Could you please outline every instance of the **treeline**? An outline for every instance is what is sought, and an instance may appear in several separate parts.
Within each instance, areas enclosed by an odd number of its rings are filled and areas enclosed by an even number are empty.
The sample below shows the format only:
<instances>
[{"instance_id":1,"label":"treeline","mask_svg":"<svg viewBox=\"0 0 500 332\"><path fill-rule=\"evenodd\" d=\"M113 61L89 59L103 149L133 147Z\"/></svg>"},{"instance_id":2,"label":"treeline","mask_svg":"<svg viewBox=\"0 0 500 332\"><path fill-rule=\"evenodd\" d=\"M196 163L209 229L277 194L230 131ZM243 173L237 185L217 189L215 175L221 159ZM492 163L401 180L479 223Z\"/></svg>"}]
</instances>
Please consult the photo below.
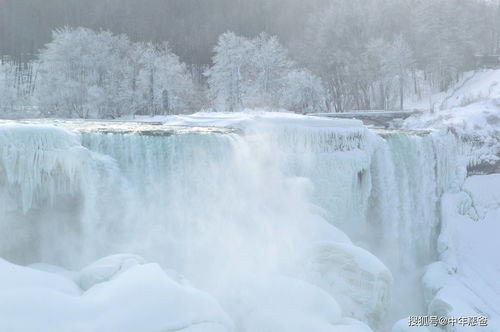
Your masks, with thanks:
<instances>
[{"instance_id":1,"label":"treeline","mask_svg":"<svg viewBox=\"0 0 500 332\"><path fill-rule=\"evenodd\" d=\"M184 64L171 52L166 44L140 43L133 43L124 35L117 36L105 31L99 32L83 28L64 29L54 32L53 41L42 50L38 59L38 75L35 87L35 104L47 115L90 117L118 117L129 114L147 114L151 115L177 113L187 109L194 109L198 108L193 81Z\"/></svg>"},{"instance_id":2,"label":"treeline","mask_svg":"<svg viewBox=\"0 0 500 332\"><path fill-rule=\"evenodd\" d=\"M462 73L475 68L474 54L500 54L500 6L498 2L491 1L467 0L332 0L329 9L312 15L306 27L305 36L297 43L296 52L304 65L322 78L329 94L331 111L341 111L349 109L382 109L402 107L406 95L421 97L431 92L442 91L458 80Z\"/></svg>"},{"instance_id":3,"label":"treeline","mask_svg":"<svg viewBox=\"0 0 500 332\"><path fill-rule=\"evenodd\" d=\"M22 110L32 105L35 88L36 76L37 70L35 62L24 63L6 58L0 60L0 111L15 111Z\"/></svg>"},{"instance_id":4,"label":"treeline","mask_svg":"<svg viewBox=\"0 0 500 332\"><path fill-rule=\"evenodd\" d=\"M29 91L19 82L19 78L27 75L17 69L19 65L12 61L4 61L0 66L0 107L7 108L11 105L17 106L28 101L46 116L114 118L130 114L147 114L151 115L176 113L200 108L204 102L198 99L197 88L190 72L169 49L167 44L133 43L124 35L116 36L107 31L97 32L84 28L67 28L54 31L53 39L39 54L38 58L30 63L29 69L34 68L35 73L28 76L25 84L31 87Z\"/></svg>"},{"instance_id":5,"label":"treeline","mask_svg":"<svg viewBox=\"0 0 500 332\"><path fill-rule=\"evenodd\" d=\"M204 73L208 78L208 90L212 107L219 111L236 111L245 108L267 108L275 109L282 108L297 112L309 113L323 111L326 105L326 95L320 78L305 69L298 68L288 56L287 50L281 45L276 37L271 37L264 33L251 40L229 32L221 35L214 50L213 66Z\"/></svg>"},{"instance_id":6,"label":"treeline","mask_svg":"<svg viewBox=\"0 0 500 332\"><path fill-rule=\"evenodd\" d=\"M28 104L45 116L91 118L116 118L126 115L140 114L153 116L194 112L203 108L212 108L218 111L236 111L250 107L284 108L299 112L310 112L324 109L326 102L321 80L306 70L297 68L277 38L262 34L252 40L229 33L222 34L215 49L214 65L200 74L207 79L200 79L199 71L192 71L173 54L166 43L159 44L138 42L133 44L126 35L115 35L106 31L97 32L86 28L65 28L53 32L53 39L27 67L13 61L3 61L0 65L0 108L7 110L20 110Z\"/></svg>"},{"instance_id":7,"label":"treeline","mask_svg":"<svg viewBox=\"0 0 500 332\"><path fill-rule=\"evenodd\" d=\"M110 13L117 11L123 14L92 25L108 28L113 31L123 31L129 19L149 13L155 8L162 12L168 6L171 20L151 20L148 24L135 26L130 37L105 30L81 28L62 28L55 31L50 42L29 61L14 57L4 57L0 66L0 108L13 110L32 105L46 115L89 117L117 117L128 114L170 114L196 111L205 107L220 111L234 111L254 107L283 108L298 112L311 112L374 109L403 109L409 99L421 99L435 92L445 90L465 72L476 68L475 55L500 53L500 4L493 1L467 0L316 0L304 6L295 0L286 0L295 10L285 9L287 20L272 20L268 15L279 13L277 3L270 1L261 10L256 4L264 5L263 0L250 1L240 5L248 11L249 16L257 15L253 23L232 12L235 4L212 0L197 6L190 0L164 2L149 0L138 7L128 0L109 0L94 5ZM209 14L217 7L227 18L216 21L214 26L192 38L192 27L185 24L198 15L201 7ZM212 34L224 27L224 22L235 27L235 33L225 32L214 38ZM147 38L149 29L155 30L154 42L133 41ZM82 11L82 24L96 15ZM70 3L83 11L84 3L68 0L65 6ZM161 31L170 26L175 35L166 34L162 39ZM280 44L279 38L259 30L276 32L286 44ZM204 49L212 56L208 61L199 49ZM0 42L5 41L5 32L0 32ZM5 6L7 0L0 0L0 6ZM302 9L301 16L296 11Z\"/></svg>"}]
</instances>

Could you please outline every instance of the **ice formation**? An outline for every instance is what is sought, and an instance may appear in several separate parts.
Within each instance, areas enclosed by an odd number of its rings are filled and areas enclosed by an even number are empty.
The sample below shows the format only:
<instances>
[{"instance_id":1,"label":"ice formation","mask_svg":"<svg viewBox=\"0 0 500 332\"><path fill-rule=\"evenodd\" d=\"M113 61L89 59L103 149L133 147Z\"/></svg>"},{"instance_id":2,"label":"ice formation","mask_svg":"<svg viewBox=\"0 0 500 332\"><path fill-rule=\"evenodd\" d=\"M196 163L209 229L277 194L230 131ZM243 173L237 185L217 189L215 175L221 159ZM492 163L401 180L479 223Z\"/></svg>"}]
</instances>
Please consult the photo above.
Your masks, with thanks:
<instances>
[{"instance_id":1,"label":"ice formation","mask_svg":"<svg viewBox=\"0 0 500 332\"><path fill-rule=\"evenodd\" d=\"M105 132L76 124L0 124L0 191L1 235L0 256L21 265L39 262L61 265L74 271L63 271L44 265L21 267L1 261L0 303L12 303L0 311L0 328L23 332L40 323L39 331L224 331L249 332L282 331L389 331L393 323L408 316L446 309L449 314L476 308L459 306L449 298L450 287L467 287L457 276L457 243L454 211L462 211L459 218L494 218L489 211L496 209L498 200L480 196L476 181L465 181L467 161L459 138L450 131L427 135L394 131L376 134L357 121L324 119L278 114L243 114L239 116L206 114L165 119L166 124L152 130L113 131L113 123L107 124ZM168 125L232 127L238 130L171 130ZM15 320L28 311L36 313L33 322ZM65 311L56 318L52 311L61 305ZM115 255L92 263L100 258L122 252L140 255ZM496 303L484 303L486 314ZM40 297L49 298L48 306L41 305ZM23 304L14 298L22 293ZM394 331L404 329L399 321Z\"/></svg>"}]
</instances>

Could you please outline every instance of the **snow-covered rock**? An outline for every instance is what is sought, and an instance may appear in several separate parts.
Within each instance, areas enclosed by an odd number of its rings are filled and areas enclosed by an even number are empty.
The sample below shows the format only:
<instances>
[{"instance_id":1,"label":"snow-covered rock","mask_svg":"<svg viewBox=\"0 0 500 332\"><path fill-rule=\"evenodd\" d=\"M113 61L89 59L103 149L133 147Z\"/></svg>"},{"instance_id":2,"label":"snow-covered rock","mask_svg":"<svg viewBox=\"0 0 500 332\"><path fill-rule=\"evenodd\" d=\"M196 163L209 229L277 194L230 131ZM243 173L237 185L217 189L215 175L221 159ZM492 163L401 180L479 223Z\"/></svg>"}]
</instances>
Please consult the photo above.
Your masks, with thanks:
<instances>
[{"instance_id":1,"label":"snow-covered rock","mask_svg":"<svg viewBox=\"0 0 500 332\"><path fill-rule=\"evenodd\" d=\"M21 290L25 291L31 289L48 289L54 292L71 296L77 296L82 293L81 289L70 279L60 275L24 267L12 264L0 258L0 293L9 292L15 292L17 290Z\"/></svg>"},{"instance_id":2,"label":"snow-covered rock","mask_svg":"<svg viewBox=\"0 0 500 332\"><path fill-rule=\"evenodd\" d=\"M35 331L42 332L67 331L82 332L160 332L171 331L194 332L231 332L234 325L215 300L205 293L186 285L182 285L174 281L156 264L129 264L128 269L116 275L107 282L97 284L82 294L76 283L54 273L49 273L15 265L1 259L0 264L0 331L19 332ZM93 265L95 268L114 265L105 263L116 262L118 257L111 257ZM135 260L135 256L128 256L129 261ZM122 255L122 262L127 260Z\"/></svg>"},{"instance_id":3,"label":"snow-covered rock","mask_svg":"<svg viewBox=\"0 0 500 332\"><path fill-rule=\"evenodd\" d=\"M381 329L384 325L387 312L391 302L392 275L388 268L377 258L366 250L348 243L320 243L312 250L311 259L312 280L334 297L341 306L345 315L366 322L375 329Z\"/></svg>"},{"instance_id":4,"label":"snow-covered rock","mask_svg":"<svg viewBox=\"0 0 500 332\"><path fill-rule=\"evenodd\" d=\"M299 332L369 332L373 331L366 325L353 319L348 318L343 315L342 310L333 297L320 288L300 280L287 277L268 276L268 278L248 283L240 299L240 306L237 314L243 331L250 332L272 332L276 331Z\"/></svg>"},{"instance_id":5,"label":"snow-covered rock","mask_svg":"<svg viewBox=\"0 0 500 332\"><path fill-rule=\"evenodd\" d=\"M78 281L79 285L83 290L87 290L97 284L108 281L125 272L135 266L145 264L145 260L137 255L121 254L118 255L108 256L97 261L82 269L78 275Z\"/></svg>"}]
</instances>

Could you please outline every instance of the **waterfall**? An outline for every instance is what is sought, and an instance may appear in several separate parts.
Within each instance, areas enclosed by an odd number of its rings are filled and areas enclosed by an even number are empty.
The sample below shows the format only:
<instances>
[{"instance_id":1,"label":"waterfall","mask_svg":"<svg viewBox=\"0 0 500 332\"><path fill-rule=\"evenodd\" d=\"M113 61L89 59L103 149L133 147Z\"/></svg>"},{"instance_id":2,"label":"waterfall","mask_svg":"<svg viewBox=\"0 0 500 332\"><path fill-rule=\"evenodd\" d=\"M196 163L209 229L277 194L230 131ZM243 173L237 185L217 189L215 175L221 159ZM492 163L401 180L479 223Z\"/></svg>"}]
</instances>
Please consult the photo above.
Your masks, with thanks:
<instances>
[{"instance_id":1,"label":"waterfall","mask_svg":"<svg viewBox=\"0 0 500 332\"><path fill-rule=\"evenodd\" d=\"M195 285L216 297L235 320L241 319L234 289L259 276L280 275L302 280L320 287L338 302L345 315L367 323L375 330L384 331L396 319L425 310L418 287L423 267L437 259L437 240L440 233L440 197L444 192L458 188L463 180L465 166L456 159L458 148L454 135L419 135L396 132L378 135L355 121L322 124L296 121L282 123L262 120L245 126L239 133L193 132L163 135L159 134L76 132L50 126L22 125L0 125L0 194L1 234L5 234L0 245L0 256L18 263L27 264L41 261L73 268L79 268L101 257L120 252L134 253L183 275ZM396 305L391 308L391 295Z\"/></svg>"}]
</instances>

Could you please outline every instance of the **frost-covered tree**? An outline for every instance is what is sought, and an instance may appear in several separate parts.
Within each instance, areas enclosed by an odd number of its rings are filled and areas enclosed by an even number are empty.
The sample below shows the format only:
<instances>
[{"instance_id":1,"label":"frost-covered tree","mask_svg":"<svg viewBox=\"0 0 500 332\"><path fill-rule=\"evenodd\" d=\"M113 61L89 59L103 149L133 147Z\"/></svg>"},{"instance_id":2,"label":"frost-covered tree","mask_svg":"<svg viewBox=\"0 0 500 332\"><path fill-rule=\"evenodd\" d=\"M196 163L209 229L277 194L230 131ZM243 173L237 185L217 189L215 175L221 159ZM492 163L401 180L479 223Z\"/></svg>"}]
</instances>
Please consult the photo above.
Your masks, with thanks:
<instances>
[{"instance_id":1,"label":"frost-covered tree","mask_svg":"<svg viewBox=\"0 0 500 332\"><path fill-rule=\"evenodd\" d=\"M0 61L0 110L5 110L12 109L16 103L17 99L16 89L15 84L16 72L16 68L13 62L9 61Z\"/></svg>"},{"instance_id":2,"label":"frost-covered tree","mask_svg":"<svg viewBox=\"0 0 500 332\"><path fill-rule=\"evenodd\" d=\"M260 107L277 107L279 103L282 91L286 82L287 75L290 71L292 66L292 62L288 57L287 50L281 45L276 37L262 33L251 41L251 45L249 69L250 76L248 82L245 82L245 103L247 106Z\"/></svg>"},{"instance_id":3,"label":"frost-covered tree","mask_svg":"<svg viewBox=\"0 0 500 332\"><path fill-rule=\"evenodd\" d=\"M215 108L222 111L233 111L248 107L278 107L287 76L293 65L292 61L288 58L287 51L279 42L277 38L263 33L251 40L241 37L229 32L220 36L219 42L215 48L215 54L213 60L214 64L207 72L210 92Z\"/></svg>"},{"instance_id":4,"label":"frost-covered tree","mask_svg":"<svg viewBox=\"0 0 500 332\"><path fill-rule=\"evenodd\" d=\"M286 51L276 38L260 32L276 34L291 51L294 62L320 77L327 92L329 111L399 107L410 94L432 93L449 88L464 72L475 68L474 55L494 54L500 52L500 4L496 1L460 0L286 0L289 5L284 12L282 3L263 0L235 4L228 0L216 0L220 7L207 4L185 0L165 1L155 0L145 5L131 0L91 1L84 6L77 0L69 0L63 6L59 0L48 0L35 6L37 13L49 19L35 25L30 19L33 8L13 2L6 6L0 0L0 54L10 54L16 56L16 104L25 104L35 77L40 78L37 92L42 108L47 114L55 112L62 116L89 116L114 117L138 112L151 114L181 111L198 108L208 99L204 96L205 78L190 69L197 68L200 74L210 64L209 55L213 44L219 36L211 69L207 71L210 102L219 110L235 110L247 107L279 107L284 79L293 68ZM169 83L168 90L155 85L163 76L161 66L154 62L153 88L146 91L145 60L148 50L147 43L132 44L126 37L84 29L62 29L53 34L55 39L41 53L40 77L27 68L37 53L37 48L50 37L46 32L63 24L80 25L130 34L134 41L168 40L176 53L189 63L187 76L182 74L178 85ZM383 58L394 54L394 64L405 62L410 50L414 60L410 77L389 74L394 70L382 70ZM219 34L230 28L244 36L259 36L252 39L240 37L232 33ZM400 39L408 49L399 48L399 56L392 43ZM373 50L381 46L383 57L373 56ZM163 57L162 52L154 51L153 57ZM33 30L27 35L23 29L29 26ZM189 22L202 22L204 29ZM401 90L399 79L403 80L406 88ZM186 87L176 92L171 89L177 86ZM385 45L376 45L374 41L384 41ZM210 21L203 20L211 12Z\"/></svg>"},{"instance_id":5,"label":"frost-covered tree","mask_svg":"<svg viewBox=\"0 0 500 332\"><path fill-rule=\"evenodd\" d=\"M20 63L8 58L0 59L0 110L11 111L15 111L22 110L27 107L31 107L34 87L36 76L36 71L37 63L33 61L26 63Z\"/></svg>"},{"instance_id":6,"label":"frost-covered tree","mask_svg":"<svg viewBox=\"0 0 500 332\"><path fill-rule=\"evenodd\" d=\"M245 85L248 81L250 65L250 59L252 44L245 38L238 36L231 32L227 32L220 36L217 44L214 49L213 66L207 71L209 90L215 108L220 111L239 111L243 106L243 101L245 89Z\"/></svg>"},{"instance_id":7,"label":"frost-covered tree","mask_svg":"<svg viewBox=\"0 0 500 332\"><path fill-rule=\"evenodd\" d=\"M296 48L301 62L322 78L331 98L330 103L335 111L382 107L401 107L409 91L417 95L424 90L445 90L459 78L462 73L474 68L474 54L484 54L498 49L498 19L495 19L495 8L499 5L492 2L468 0L331 0L329 8L321 10L311 16L305 30L305 35ZM382 70L382 59L392 57L393 68L389 70ZM396 67L406 67L411 64L411 76L405 77L408 73L400 69L396 79L393 74ZM379 53L384 55L380 61L372 61L374 48L382 48ZM395 86L399 87L397 102L393 100ZM377 41L386 41L384 45L373 43ZM410 78L413 84L412 89L408 89ZM406 89L400 90L402 85L406 85Z\"/></svg>"},{"instance_id":8,"label":"frost-covered tree","mask_svg":"<svg viewBox=\"0 0 500 332\"><path fill-rule=\"evenodd\" d=\"M130 57L131 43L126 35L114 36L107 32L97 35L100 42L108 43L108 57L107 61L103 61L99 70L100 78L97 85L103 94L100 100L98 117L114 118L119 117L123 115L130 114L134 111L128 102L131 93L129 84L130 76L130 68L131 64Z\"/></svg>"},{"instance_id":9,"label":"frost-covered tree","mask_svg":"<svg viewBox=\"0 0 500 332\"><path fill-rule=\"evenodd\" d=\"M332 99L330 103L333 111L341 112L347 109L361 109L369 107L370 84L367 80L362 56L366 45L375 29L373 14L377 10L375 0L336 0L328 9L317 13L310 18L310 22L306 29L306 35L301 48L301 59L313 72L321 77Z\"/></svg>"},{"instance_id":10,"label":"frost-covered tree","mask_svg":"<svg viewBox=\"0 0 500 332\"><path fill-rule=\"evenodd\" d=\"M226 33L221 36L215 49L214 64L207 72L212 100L216 109L220 111L233 111L245 108L287 108L296 112L304 112L323 111L326 104L325 99L325 92L320 78L314 75L310 71L295 69L295 64L288 56L288 52L279 42L277 38L263 33L251 40L238 36L233 33Z\"/></svg>"},{"instance_id":11,"label":"frost-covered tree","mask_svg":"<svg viewBox=\"0 0 500 332\"><path fill-rule=\"evenodd\" d=\"M287 75L285 84L282 91L281 102L281 106L286 109L299 113L304 113L321 112L325 111L326 93L320 78L314 75L309 70L293 70Z\"/></svg>"},{"instance_id":12,"label":"frost-covered tree","mask_svg":"<svg viewBox=\"0 0 500 332\"><path fill-rule=\"evenodd\" d=\"M182 111L189 107L192 98L193 84L184 64L179 61L178 57L172 54L166 45L158 45L151 43L131 43L126 36L116 36L107 31L97 32L84 28L65 28L54 32L53 40L40 54L40 65L38 82L36 93L39 104L43 112L48 115L89 118L87 117L114 118L129 114L141 113L155 115Z\"/></svg>"},{"instance_id":13,"label":"frost-covered tree","mask_svg":"<svg viewBox=\"0 0 500 332\"><path fill-rule=\"evenodd\" d=\"M397 80L399 87L399 108L404 111L404 93L406 84L407 84L410 71L415 62L412 51L402 36L398 36L389 46L382 62L382 70L386 76Z\"/></svg>"},{"instance_id":14,"label":"frost-covered tree","mask_svg":"<svg viewBox=\"0 0 500 332\"><path fill-rule=\"evenodd\" d=\"M101 117L118 113L121 106L120 99L116 96L123 93L121 84L123 84L126 53L129 43L127 37L117 37L108 32L96 32L89 29L81 28L74 29L65 28L54 32L53 39L40 54L39 82L36 95L43 112L60 116L97 117Z\"/></svg>"},{"instance_id":15,"label":"frost-covered tree","mask_svg":"<svg viewBox=\"0 0 500 332\"><path fill-rule=\"evenodd\" d=\"M414 9L411 22L414 27L414 51L419 65L425 72L429 82L440 90L444 90L458 78L459 73L471 69L473 54L481 51L481 47L475 43L477 34L477 23L481 17L474 17L474 10L469 7L468 1L450 0L424 0L417 3Z\"/></svg>"},{"instance_id":16,"label":"frost-covered tree","mask_svg":"<svg viewBox=\"0 0 500 332\"><path fill-rule=\"evenodd\" d=\"M137 103L141 109L151 115L164 114L169 114L182 112L191 107L190 103L194 92L193 82L184 64L179 61L178 57L172 54L167 44L156 45L152 43L141 43L136 46L136 52L139 54L138 61L139 68L134 86L137 91L138 99Z\"/></svg>"},{"instance_id":17,"label":"frost-covered tree","mask_svg":"<svg viewBox=\"0 0 500 332\"><path fill-rule=\"evenodd\" d=\"M412 51L409 46L401 36L397 36L393 41L386 41L382 39L372 40L368 45L364 55L367 69L367 79L372 83L372 105L382 109L388 109L396 107L396 103L400 109L404 109L404 92L408 84L408 80L413 66L415 62Z\"/></svg>"}]
</instances>

